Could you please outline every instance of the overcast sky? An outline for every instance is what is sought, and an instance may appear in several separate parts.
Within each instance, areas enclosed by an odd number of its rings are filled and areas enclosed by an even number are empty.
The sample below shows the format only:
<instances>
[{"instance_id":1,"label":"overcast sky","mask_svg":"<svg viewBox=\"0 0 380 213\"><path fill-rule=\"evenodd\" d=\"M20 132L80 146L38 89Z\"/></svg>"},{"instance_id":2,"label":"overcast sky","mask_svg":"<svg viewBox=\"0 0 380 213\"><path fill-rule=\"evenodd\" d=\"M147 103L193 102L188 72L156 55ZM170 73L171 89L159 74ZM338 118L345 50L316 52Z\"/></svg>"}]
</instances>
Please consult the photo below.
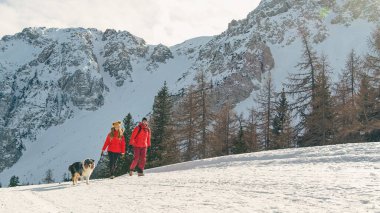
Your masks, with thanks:
<instances>
[{"instance_id":1,"label":"overcast sky","mask_svg":"<svg viewBox=\"0 0 380 213\"><path fill-rule=\"evenodd\" d=\"M219 34L225 30L229 22L233 19L242 19L259 4L260 0L0 0L0 37L20 32L23 28L33 26L60 27L91 27L103 30L110 28L118 30L126 30L137 36L141 37L146 40L148 44L155 44L162 43L168 45L173 45L182 42L187 39L199 36Z\"/></svg>"}]
</instances>

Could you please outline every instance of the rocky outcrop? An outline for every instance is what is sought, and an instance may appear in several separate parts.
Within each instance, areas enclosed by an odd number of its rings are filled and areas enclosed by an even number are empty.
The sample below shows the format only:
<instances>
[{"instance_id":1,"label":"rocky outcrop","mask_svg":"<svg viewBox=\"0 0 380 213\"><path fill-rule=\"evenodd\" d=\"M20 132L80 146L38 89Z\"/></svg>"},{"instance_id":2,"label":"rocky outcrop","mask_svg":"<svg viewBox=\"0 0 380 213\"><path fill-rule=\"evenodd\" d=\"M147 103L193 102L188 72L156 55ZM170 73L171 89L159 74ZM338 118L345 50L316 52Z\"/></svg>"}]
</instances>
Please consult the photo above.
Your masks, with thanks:
<instances>
[{"instance_id":1,"label":"rocky outcrop","mask_svg":"<svg viewBox=\"0 0 380 213\"><path fill-rule=\"evenodd\" d=\"M165 63L167 59L173 58L173 54L172 53L168 47L161 44L160 44L155 47L154 48L152 53L150 57L150 61L152 62Z\"/></svg>"},{"instance_id":2,"label":"rocky outcrop","mask_svg":"<svg viewBox=\"0 0 380 213\"><path fill-rule=\"evenodd\" d=\"M159 63L166 63L166 61L173 58L173 55L171 51L167 46L160 44L153 48L153 51L149 59L149 63L147 67L147 70L151 71L159 67Z\"/></svg>"},{"instance_id":3,"label":"rocky outcrop","mask_svg":"<svg viewBox=\"0 0 380 213\"><path fill-rule=\"evenodd\" d=\"M111 43L107 43L104 48L104 56L102 57L106 58L105 63L104 61L103 68L105 72L107 72L113 77L117 80L116 83L117 86L122 86L124 83L124 81L131 78L132 67L130 62L130 58L123 42L111 42Z\"/></svg>"},{"instance_id":4,"label":"rocky outcrop","mask_svg":"<svg viewBox=\"0 0 380 213\"><path fill-rule=\"evenodd\" d=\"M328 8L333 8L334 12L338 14L332 19L331 23L336 24L340 23L341 24L350 25L350 23L354 20L359 18L370 21L371 22L378 22L380 19L379 13L380 9L380 5L378 1L376 0L367 0L363 1L353 0L349 0L347 1L343 1L343 3L337 6L330 7Z\"/></svg>"},{"instance_id":5,"label":"rocky outcrop","mask_svg":"<svg viewBox=\"0 0 380 213\"><path fill-rule=\"evenodd\" d=\"M89 69L85 71L81 70L77 70L71 75L66 75L59 79L58 83L60 88L65 95L70 98L72 104L80 109L95 110L104 104L104 100L103 94L104 88L103 79L101 78L97 79L92 76ZM56 97L55 101L57 104L59 99L65 103L65 99L61 97Z\"/></svg>"},{"instance_id":6,"label":"rocky outcrop","mask_svg":"<svg viewBox=\"0 0 380 213\"><path fill-rule=\"evenodd\" d=\"M10 129L3 127L0 126L0 156L1 154L0 163L0 171L5 168L12 166L19 159L22 154L23 146L16 138L15 132L17 132L13 129Z\"/></svg>"}]
</instances>

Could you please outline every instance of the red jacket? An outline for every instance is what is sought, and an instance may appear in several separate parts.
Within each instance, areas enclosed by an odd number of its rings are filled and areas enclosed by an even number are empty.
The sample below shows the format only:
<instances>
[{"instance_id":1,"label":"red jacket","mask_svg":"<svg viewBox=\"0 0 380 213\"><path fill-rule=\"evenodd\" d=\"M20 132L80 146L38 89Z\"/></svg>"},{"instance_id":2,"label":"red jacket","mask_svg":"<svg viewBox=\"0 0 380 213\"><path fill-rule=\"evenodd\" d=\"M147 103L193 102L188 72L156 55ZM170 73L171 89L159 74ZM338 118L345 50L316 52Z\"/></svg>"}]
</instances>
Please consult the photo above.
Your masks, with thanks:
<instances>
[{"instance_id":1,"label":"red jacket","mask_svg":"<svg viewBox=\"0 0 380 213\"><path fill-rule=\"evenodd\" d=\"M118 136L118 132L116 131L114 132L114 136L111 140L110 134L109 133L106 139L106 140L102 149L102 151L105 151L108 146L108 151L111 152L124 154L125 152L125 139L123 135L120 139Z\"/></svg>"},{"instance_id":2,"label":"red jacket","mask_svg":"<svg viewBox=\"0 0 380 213\"><path fill-rule=\"evenodd\" d=\"M148 126L146 126L142 123L139 124L139 125L135 127L132 133L130 140L130 145L141 148L150 147L151 145L151 132Z\"/></svg>"}]
</instances>

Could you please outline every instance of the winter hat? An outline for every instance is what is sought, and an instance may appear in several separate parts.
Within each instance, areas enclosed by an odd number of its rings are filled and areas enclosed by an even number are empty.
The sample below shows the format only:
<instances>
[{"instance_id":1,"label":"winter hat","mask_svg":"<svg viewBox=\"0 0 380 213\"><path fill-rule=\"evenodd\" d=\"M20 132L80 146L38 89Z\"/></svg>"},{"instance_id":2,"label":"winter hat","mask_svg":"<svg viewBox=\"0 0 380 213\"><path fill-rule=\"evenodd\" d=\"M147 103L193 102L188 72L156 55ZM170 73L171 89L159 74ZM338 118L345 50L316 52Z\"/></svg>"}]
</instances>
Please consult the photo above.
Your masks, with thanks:
<instances>
[{"instance_id":1,"label":"winter hat","mask_svg":"<svg viewBox=\"0 0 380 213\"><path fill-rule=\"evenodd\" d=\"M122 122L120 121L115 121L117 122L113 122L112 125L114 127L119 126L120 127Z\"/></svg>"}]
</instances>

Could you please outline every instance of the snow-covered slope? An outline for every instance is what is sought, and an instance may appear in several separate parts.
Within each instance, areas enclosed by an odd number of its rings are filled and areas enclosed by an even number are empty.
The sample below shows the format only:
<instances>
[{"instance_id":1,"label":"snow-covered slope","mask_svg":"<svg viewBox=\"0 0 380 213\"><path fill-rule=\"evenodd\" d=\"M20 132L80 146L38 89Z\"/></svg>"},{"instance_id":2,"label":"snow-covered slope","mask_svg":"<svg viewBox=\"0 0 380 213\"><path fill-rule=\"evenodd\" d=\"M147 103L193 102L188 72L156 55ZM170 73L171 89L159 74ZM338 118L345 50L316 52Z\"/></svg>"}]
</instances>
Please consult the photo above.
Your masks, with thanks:
<instances>
[{"instance_id":1,"label":"snow-covered slope","mask_svg":"<svg viewBox=\"0 0 380 213\"><path fill-rule=\"evenodd\" d=\"M380 143L361 143L319 147L281 150L229 156L189 162L148 170L145 177L130 176L122 176L115 179L95 180L88 185L82 183L74 187L68 182L63 183L0 189L0 206L1 212L115 212L292 212L380 212Z\"/></svg>"},{"instance_id":2,"label":"snow-covered slope","mask_svg":"<svg viewBox=\"0 0 380 213\"><path fill-rule=\"evenodd\" d=\"M378 13L380 9L378 0L317 1L311 0L263 0L257 8L249 14L246 19L231 22L226 31L217 36L195 38L171 47L160 45L147 45L144 40L124 31L107 30L103 32L95 29L71 28L65 29L28 28L13 36L4 36L0 42L0 183L6 183L13 174L19 176L22 182L38 183L47 169L52 169L55 178L60 180L67 167L68 163L89 157L97 159L104 139L112 121L121 119L130 111L137 121L150 112L154 96L165 80L174 93L194 82L194 77L199 70L205 70L208 77L212 81L219 104L224 103L228 99L236 105L236 111L244 113L253 103L252 97L260 85L262 75L270 71L273 75L278 91L288 72L295 71L294 65L299 61L301 49L298 28L308 28L315 47L319 53L325 53L330 61L336 77L343 66L347 54L354 48L359 54L365 54L368 50L367 39L376 25L380 24Z\"/></svg>"}]
</instances>

